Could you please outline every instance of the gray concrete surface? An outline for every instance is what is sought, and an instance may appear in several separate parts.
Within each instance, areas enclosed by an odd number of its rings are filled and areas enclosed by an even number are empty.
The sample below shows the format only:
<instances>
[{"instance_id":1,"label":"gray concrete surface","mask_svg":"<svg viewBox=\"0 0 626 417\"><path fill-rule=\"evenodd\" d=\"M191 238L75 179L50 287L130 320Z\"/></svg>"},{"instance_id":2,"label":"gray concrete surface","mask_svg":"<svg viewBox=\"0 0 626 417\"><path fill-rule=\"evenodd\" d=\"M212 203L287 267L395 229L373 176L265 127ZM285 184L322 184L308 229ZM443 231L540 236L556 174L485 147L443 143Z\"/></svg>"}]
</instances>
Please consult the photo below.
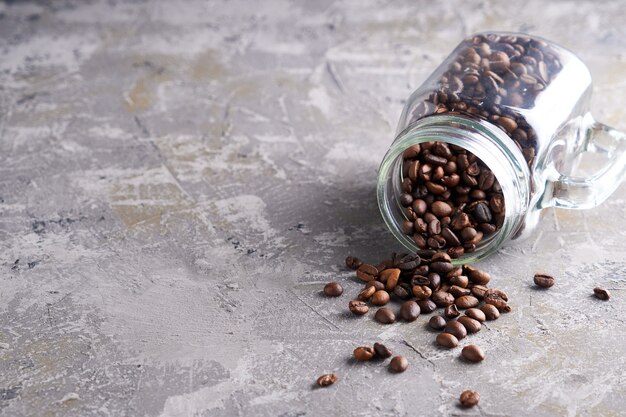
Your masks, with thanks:
<instances>
[{"instance_id":1,"label":"gray concrete surface","mask_svg":"<svg viewBox=\"0 0 626 417\"><path fill-rule=\"evenodd\" d=\"M368 2L226 1L87 2L72 1L0 3L0 413L4 416L449 416L460 415L605 416L626 415L626 290L626 186L600 207L585 212L549 210L534 237L479 264L495 276L494 284L511 294L514 311L467 340L482 345L488 358L478 366L459 361L459 349L444 352L435 347L424 317L412 324L378 325L369 318L355 318L346 313L349 298L361 287L341 265L347 253L374 261L399 248L383 225L375 205L374 188L377 167L391 139L404 99L465 34L484 29L526 31L550 38L578 52L591 68L596 84L594 107L598 119L626 130L626 4L622 1L526 1L521 9L504 1ZM408 372L393 376L382 364L355 364L349 360L354 346L381 340L411 360ZM548 292L532 289L532 274L540 269L556 274L559 283ZM456 403L461 390L470 388L482 392L480 408L461 410ZM324 299L319 292L328 280L340 280L347 292L339 299ZM336 385L327 389L312 389L317 375L333 371L340 377ZM610 302L599 302L589 295L596 284L614 289Z\"/></svg>"}]
</instances>

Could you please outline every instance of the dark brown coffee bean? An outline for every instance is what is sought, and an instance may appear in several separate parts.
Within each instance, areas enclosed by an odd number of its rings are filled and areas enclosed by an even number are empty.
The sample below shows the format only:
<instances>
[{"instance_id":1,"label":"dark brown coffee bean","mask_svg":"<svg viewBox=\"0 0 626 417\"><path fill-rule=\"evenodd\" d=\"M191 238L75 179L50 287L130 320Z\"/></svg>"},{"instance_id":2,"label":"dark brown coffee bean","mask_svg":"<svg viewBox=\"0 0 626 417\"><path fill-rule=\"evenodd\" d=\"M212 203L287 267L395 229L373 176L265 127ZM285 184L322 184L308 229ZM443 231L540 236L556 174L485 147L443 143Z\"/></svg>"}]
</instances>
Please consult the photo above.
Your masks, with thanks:
<instances>
[{"instance_id":1,"label":"dark brown coffee bean","mask_svg":"<svg viewBox=\"0 0 626 417\"><path fill-rule=\"evenodd\" d=\"M406 221L402 223L401 228L403 233L406 234L410 235L411 234L414 232L414 223L410 221Z\"/></svg>"},{"instance_id":2,"label":"dark brown coffee bean","mask_svg":"<svg viewBox=\"0 0 626 417\"><path fill-rule=\"evenodd\" d=\"M512 133L518 127L517 124L514 119L507 117L500 117L497 121L496 123L503 127L507 132Z\"/></svg>"},{"instance_id":3,"label":"dark brown coffee bean","mask_svg":"<svg viewBox=\"0 0 626 417\"><path fill-rule=\"evenodd\" d=\"M362 346L354 349L353 354L354 358L358 361L370 361L375 356L375 352L373 348L366 346Z\"/></svg>"},{"instance_id":4,"label":"dark brown coffee bean","mask_svg":"<svg viewBox=\"0 0 626 417\"><path fill-rule=\"evenodd\" d=\"M417 303L420 308L421 315L422 314L429 314L436 310L437 306L436 305L433 301L429 299L424 299L426 300L418 300Z\"/></svg>"},{"instance_id":5,"label":"dark brown coffee bean","mask_svg":"<svg viewBox=\"0 0 626 417\"><path fill-rule=\"evenodd\" d=\"M441 330L445 327L447 322L446 322L445 318L440 315L435 315L434 317L433 315L429 321L429 325L432 329L437 330Z\"/></svg>"},{"instance_id":6,"label":"dark brown coffee bean","mask_svg":"<svg viewBox=\"0 0 626 417\"><path fill-rule=\"evenodd\" d=\"M400 204L405 207L409 207L413 203L413 199L412 195L407 193L404 193L400 195Z\"/></svg>"},{"instance_id":7,"label":"dark brown coffee bean","mask_svg":"<svg viewBox=\"0 0 626 417\"><path fill-rule=\"evenodd\" d=\"M341 285L336 282L329 282L329 283L325 285L323 291L326 296L333 297L337 297L342 295L343 291L343 289Z\"/></svg>"},{"instance_id":8,"label":"dark brown coffee bean","mask_svg":"<svg viewBox=\"0 0 626 417\"><path fill-rule=\"evenodd\" d=\"M397 297L401 299L408 299L412 294L411 288L408 284L402 283L395 287L393 291L393 294Z\"/></svg>"},{"instance_id":9,"label":"dark brown coffee bean","mask_svg":"<svg viewBox=\"0 0 626 417\"><path fill-rule=\"evenodd\" d=\"M374 343L374 350L376 354L379 358L384 359L388 358L392 356L392 352L388 347L381 343L376 342L378 343Z\"/></svg>"},{"instance_id":10,"label":"dark brown coffee bean","mask_svg":"<svg viewBox=\"0 0 626 417\"><path fill-rule=\"evenodd\" d=\"M453 335L459 340L460 340L467 336L467 331L465 327L460 323L457 321L449 321L444 329L444 332L449 333Z\"/></svg>"},{"instance_id":11,"label":"dark brown coffee bean","mask_svg":"<svg viewBox=\"0 0 626 417\"><path fill-rule=\"evenodd\" d=\"M394 323L396 318L395 315L392 310L386 307L380 307L376 312L374 316L375 320L382 324L389 324Z\"/></svg>"},{"instance_id":12,"label":"dark brown coffee bean","mask_svg":"<svg viewBox=\"0 0 626 417\"><path fill-rule=\"evenodd\" d=\"M490 304L496 307L499 311L504 312L509 312L512 310L511 309L507 302L497 295L495 294L489 294L484 297L484 300L486 304Z\"/></svg>"},{"instance_id":13,"label":"dark brown coffee bean","mask_svg":"<svg viewBox=\"0 0 626 417\"><path fill-rule=\"evenodd\" d=\"M505 301L508 301L508 297L506 293L501 290L493 288L489 288L491 289L488 289L485 295L485 296L494 295L498 297L499 297Z\"/></svg>"},{"instance_id":14,"label":"dark brown coffee bean","mask_svg":"<svg viewBox=\"0 0 626 417\"><path fill-rule=\"evenodd\" d=\"M494 306L489 304L486 304L482 306L481 305L480 309L485 315L486 319L492 321L490 320L495 320L499 318L500 317L500 313L498 309Z\"/></svg>"},{"instance_id":15,"label":"dark brown coffee bean","mask_svg":"<svg viewBox=\"0 0 626 417\"><path fill-rule=\"evenodd\" d=\"M432 213L439 217L439 218L449 216L451 215L453 210L451 206L447 203L443 201L437 201L432 204L431 209Z\"/></svg>"},{"instance_id":16,"label":"dark brown coffee bean","mask_svg":"<svg viewBox=\"0 0 626 417\"><path fill-rule=\"evenodd\" d=\"M371 281L367 282L366 287L373 287L376 291L385 289L385 285L381 282L376 280Z\"/></svg>"},{"instance_id":17,"label":"dark brown coffee bean","mask_svg":"<svg viewBox=\"0 0 626 417\"><path fill-rule=\"evenodd\" d=\"M478 321L482 323L486 320L486 316L484 312L481 310L477 308L470 308L465 311L466 316L467 316Z\"/></svg>"},{"instance_id":18,"label":"dark brown coffee bean","mask_svg":"<svg viewBox=\"0 0 626 417\"><path fill-rule=\"evenodd\" d=\"M438 156L434 154L430 153L423 156L424 161L430 164L434 165L443 166L447 164L448 160L444 157Z\"/></svg>"},{"instance_id":19,"label":"dark brown coffee bean","mask_svg":"<svg viewBox=\"0 0 626 417\"><path fill-rule=\"evenodd\" d=\"M416 144L406 149L403 153L403 157L406 158L415 158L419 155L421 148L419 144Z\"/></svg>"},{"instance_id":20,"label":"dark brown coffee bean","mask_svg":"<svg viewBox=\"0 0 626 417\"><path fill-rule=\"evenodd\" d=\"M427 210L427 205L425 201L421 199L417 199L413 201L412 207L417 216L421 216L425 214Z\"/></svg>"},{"instance_id":21,"label":"dark brown coffee bean","mask_svg":"<svg viewBox=\"0 0 626 417\"><path fill-rule=\"evenodd\" d=\"M444 316L448 319L452 319L457 317L461 314L460 313L457 307L453 304L446 307L445 306L444 312Z\"/></svg>"},{"instance_id":22,"label":"dark brown coffee bean","mask_svg":"<svg viewBox=\"0 0 626 417\"><path fill-rule=\"evenodd\" d=\"M392 358L389 364L389 369L393 372L397 373L401 373L405 371L408 367L409 366L408 361L404 356L399 355Z\"/></svg>"},{"instance_id":23,"label":"dark brown coffee bean","mask_svg":"<svg viewBox=\"0 0 626 417\"><path fill-rule=\"evenodd\" d=\"M386 305L389 301L390 297L387 291L383 290L379 290L374 293L371 297L370 301L373 305L380 306Z\"/></svg>"},{"instance_id":24,"label":"dark brown coffee bean","mask_svg":"<svg viewBox=\"0 0 626 417\"><path fill-rule=\"evenodd\" d=\"M449 281L451 285L456 286L463 288L467 288L469 284L469 280L467 276L462 275L451 278L450 281Z\"/></svg>"},{"instance_id":25,"label":"dark brown coffee bean","mask_svg":"<svg viewBox=\"0 0 626 417\"><path fill-rule=\"evenodd\" d=\"M480 331L482 326L480 322L479 321L467 316L462 316L457 319L457 321L463 325L466 329L468 334L476 333L476 332Z\"/></svg>"},{"instance_id":26,"label":"dark brown coffee bean","mask_svg":"<svg viewBox=\"0 0 626 417\"><path fill-rule=\"evenodd\" d=\"M465 251L463 247L461 246L456 246L458 247L453 247L448 249L447 253L453 258L456 259L463 255Z\"/></svg>"},{"instance_id":27,"label":"dark brown coffee bean","mask_svg":"<svg viewBox=\"0 0 626 417\"><path fill-rule=\"evenodd\" d=\"M542 288L549 288L553 286L555 281L553 277L549 275L541 273L538 273L534 275L534 283L538 286Z\"/></svg>"},{"instance_id":28,"label":"dark brown coffee bean","mask_svg":"<svg viewBox=\"0 0 626 417\"><path fill-rule=\"evenodd\" d=\"M378 275L378 269L374 266L369 264L365 264L360 265L356 271L356 274L359 279L365 282L368 282L375 279Z\"/></svg>"},{"instance_id":29,"label":"dark brown coffee bean","mask_svg":"<svg viewBox=\"0 0 626 417\"><path fill-rule=\"evenodd\" d=\"M454 267L450 262L449 262L435 261L437 262L432 262L429 267L431 271L441 274L446 274L451 271Z\"/></svg>"},{"instance_id":30,"label":"dark brown coffee bean","mask_svg":"<svg viewBox=\"0 0 626 417\"><path fill-rule=\"evenodd\" d=\"M447 191L447 187L443 185L432 182L428 181L430 182L426 182L426 187L430 193L434 194L435 195L439 195L444 193Z\"/></svg>"},{"instance_id":31,"label":"dark brown coffee bean","mask_svg":"<svg viewBox=\"0 0 626 417\"><path fill-rule=\"evenodd\" d=\"M452 217L451 225L452 229L456 231L460 231L464 229L466 227L471 226L471 223L469 217L466 213L462 212L459 213Z\"/></svg>"},{"instance_id":32,"label":"dark brown coffee bean","mask_svg":"<svg viewBox=\"0 0 626 417\"><path fill-rule=\"evenodd\" d=\"M442 291L436 291L431 295L431 300L439 307L445 307L454 304L454 297L450 293Z\"/></svg>"},{"instance_id":33,"label":"dark brown coffee bean","mask_svg":"<svg viewBox=\"0 0 626 417\"><path fill-rule=\"evenodd\" d=\"M324 374L319 377L316 382L318 386L322 387L326 387L331 385L335 383L337 380L337 376L334 374Z\"/></svg>"},{"instance_id":34,"label":"dark brown coffee bean","mask_svg":"<svg viewBox=\"0 0 626 417\"><path fill-rule=\"evenodd\" d=\"M420 313L420 308L415 301L407 301L402 304L400 310L400 315L405 321L410 322L415 321L419 317Z\"/></svg>"},{"instance_id":35,"label":"dark brown coffee bean","mask_svg":"<svg viewBox=\"0 0 626 417\"><path fill-rule=\"evenodd\" d=\"M351 269L354 270L358 269L362 264L362 260L361 262L357 257L348 256L345 261L346 266Z\"/></svg>"},{"instance_id":36,"label":"dark brown coffee bean","mask_svg":"<svg viewBox=\"0 0 626 417\"><path fill-rule=\"evenodd\" d=\"M461 243L456 234L450 229L446 227L441 230L441 235L446 241L447 245L451 247L455 247L461 245Z\"/></svg>"},{"instance_id":37,"label":"dark brown coffee bean","mask_svg":"<svg viewBox=\"0 0 626 417\"><path fill-rule=\"evenodd\" d=\"M485 359L485 354L479 346L471 344L464 347L461 353L464 359L468 361L476 363L481 361Z\"/></svg>"},{"instance_id":38,"label":"dark brown coffee bean","mask_svg":"<svg viewBox=\"0 0 626 417\"><path fill-rule=\"evenodd\" d=\"M483 202L477 204L475 208L474 207L473 215L477 222L482 223L486 223L491 221L492 219L492 215L490 210L487 204Z\"/></svg>"},{"instance_id":39,"label":"dark brown coffee bean","mask_svg":"<svg viewBox=\"0 0 626 417\"><path fill-rule=\"evenodd\" d=\"M352 313L356 315L363 315L367 313L369 309L366 303L362 301L358 300L351 300L349 304L349 308Z\"/></svg>"},{"instance_id":40,"label":"dark brown coffee bean","mask_svg":"<svg viewBox=\"0 0 626 417\"><path fill-rule=\"evenodd\" d=\"M479 285L486 285L491 281L491 276L486 272L476 269L472 267L467 268L467 273L468 277L472 283Z\"/></svg>"},{"instance_id":41,"label":"dark brown coffee bean","mask_svg":"<svg viewBox=\"0 0 626 417\"><path fill-rule=\"evenodd\" d=\"M480 400L480 395L477 391L469 390L464 390L460 396L459 401L462 407L468 408L476 406Z\"/></svg>"},{"instance_id":42,"label":"dark brown coffee bean","mask_svg":"<svg viewBox=\"0 0 626 417\"><path fill-rule=\"evenodd\" d=\"M463 296L468 296L471 294L471 290L468 288L464 288L459 286L453 285L452 285L448 291L449 292L457 299Z\"/></svg>"},{"instance_id":43,"label":"dark brown coffee bean","mask_svg":"<svg viewBox=\"0 0 626 417\"><path fill-rule=\"evenodd\" d=\"M472 295L473 295L480 300L484 299L485 295L487 294L488 288L482 285L473 285L471 288Z\"/></svg>"},{"instance_id":44,"label":"dark brown coffee bean","mask_svg":"<svg viewBox=\"0 0 626 417\"><path fill-rule=\"evenodd\" d=\"M594 296L599 299L602 300L606 301L610 299L610 295L609 291L605 289L600 287L596 287L593 291L594 291Z\"/></svg>"},{"instance_id":45,"label":"dark brown coffee bean","mask_svg":"<svg viewBox=\"0 0 626 417\"><path fill-rule=\"evenodd\" d=\"M410 254L401 258L400 262L398 264L398 268L403 271L408 271L417 268L420 264L421 260L418 254Z\"/></svg>"},{"instance_id":46,"label":"dark brown coffee bean","mask_svg":"<svg viewBox=\"0 0 626 417\"><path fill-rule=\"evenodd\" d=\"M441 233L441 228L440 221L436 219L435 219L428 223L428 234L431 236L437 235Z\"/></svg>"},{"instance_id":47,"label":"dark brown coffee bean","mask_svg":"<svg viewBox=\"0 0 626 417\"><path fill-rule=\"evenodd\" d=\"M470 241L476 237L477 232L474 228L470 227L465 227L461 232L461 238L465 241Z\"/></svg>"},{"instance_id":48,"label":"dark brown coffee bean","mask_svg":"<svg viewBox=\"0 0 626 417\"><path fill-rule=\"evenodd\" d=\"M459 345L459 341L456 336L450 333L444 332L443 333L439 333L436 338L436 342L441 346L450 349L455 347Z\"/></svg>"},{"instance_id":49,"label":"dark brown coffee bean","mask_svg":"<svg viewBox=\"0 0 626 417\"><path fill-rule=\"evenodd\" d=\"M363 301L365 301L372 297L376 291L375 287L373 286L369 286L364 289L357 295L357 299Z\"/></svg>"}]
</instances>

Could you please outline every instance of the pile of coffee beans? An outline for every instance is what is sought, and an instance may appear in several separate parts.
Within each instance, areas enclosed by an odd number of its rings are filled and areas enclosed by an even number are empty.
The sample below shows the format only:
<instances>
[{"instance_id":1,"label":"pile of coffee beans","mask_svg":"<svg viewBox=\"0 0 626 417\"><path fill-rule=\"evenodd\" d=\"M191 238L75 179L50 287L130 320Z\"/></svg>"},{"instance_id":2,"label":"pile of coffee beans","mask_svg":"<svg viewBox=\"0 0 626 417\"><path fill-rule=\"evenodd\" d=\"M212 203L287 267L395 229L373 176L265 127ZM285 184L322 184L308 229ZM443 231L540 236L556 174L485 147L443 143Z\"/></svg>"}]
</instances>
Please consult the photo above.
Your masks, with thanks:
<instances>
[{"instance_id":1,"label":"pile of coffee beans","mask_svg":"<svg viewBox=\"0 0 626 417\"><path fill-rule=\"evenodd\" d=\"M505 214L505 203L501 187L492 171L477 157L463 148L443 142L427 142L410 147L404 152L402 192L399 197L399 202L405 209L406 220L401 226L404 233L411 236L417 247L421 249L447 250L448 255L453 258L457 258L466 252L473 252L481 241L501 228Z\"/></svg>"}]
</instances>

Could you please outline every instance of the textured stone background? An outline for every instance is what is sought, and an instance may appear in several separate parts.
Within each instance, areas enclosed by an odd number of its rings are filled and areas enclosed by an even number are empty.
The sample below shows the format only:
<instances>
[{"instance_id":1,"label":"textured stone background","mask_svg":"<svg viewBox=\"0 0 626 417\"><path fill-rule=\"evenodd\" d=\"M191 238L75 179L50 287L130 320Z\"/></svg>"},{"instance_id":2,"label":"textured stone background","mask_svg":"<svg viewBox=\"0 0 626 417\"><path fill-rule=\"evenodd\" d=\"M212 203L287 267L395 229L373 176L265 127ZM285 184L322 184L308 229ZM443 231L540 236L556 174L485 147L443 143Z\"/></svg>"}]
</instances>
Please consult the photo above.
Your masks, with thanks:
<instances>
[{"instance_id":1,"label":"textured stone background","mask_svg":"<svg viewBox=\"0 0 626 417\"><path fill-rule=\"evenodd\" d=\"M594 110L598 119L626 131L626 2L525 1L522 9L507 2L253 1L0 2L0 414L7 416L225 416L568 415L608 416L626 413L626 253L626 185L600 207L585 212L549 210L535 236L520 245L506 248L480 265L495 275L495 284L512 295L514 311L468 339L483 346L488 358L476 366L459 361L459 350L439 351L423 317L413 324L382 325L346 314L349 297L361 287L341 265L347 253L375 261L399 248L382 224L374 198L376 169L391 140L404 99L466 34L485 29L524 31L548 37L578 52L590 67L596 84ZM354 364L349 357L354 346L382 340L411 360L408 372L392 376L382 364ZM559 283L549 292L534 291L530 279L537 269L555 273ZM469 387L482 392L481 408L462 410L457 406L458 394ZM319 292L327 280L339 280L347 291L341 299L324 299ZM312 389L317 376L334 370L341 380L328 390ZM596 284L614 288L611 302L599 302L589 295Z\"/></svg>"}]
</instances>

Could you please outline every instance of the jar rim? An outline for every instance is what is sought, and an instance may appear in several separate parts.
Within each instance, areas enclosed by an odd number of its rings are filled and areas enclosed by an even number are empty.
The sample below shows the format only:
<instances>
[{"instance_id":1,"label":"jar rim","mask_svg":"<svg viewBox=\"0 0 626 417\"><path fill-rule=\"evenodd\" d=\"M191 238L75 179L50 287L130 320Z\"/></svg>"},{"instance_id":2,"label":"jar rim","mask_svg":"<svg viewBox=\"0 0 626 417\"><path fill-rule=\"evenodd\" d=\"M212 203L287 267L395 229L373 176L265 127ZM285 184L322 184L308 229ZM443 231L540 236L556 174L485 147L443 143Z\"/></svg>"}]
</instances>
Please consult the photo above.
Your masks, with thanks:
<instances>
[{"instance_id":1,"label":"jar rim","mask_svg":"<svg viewBox=\"0 0 626 417\"><path fill-rule=\"evenodd\" d=\"M477 247L475 251L461 255L458 259L453 259L454 264L471 263L488 257L519 231L523 223L523 219L530 203L531 174L519 148L507 134L491 123L481 120L459 115L440 114L425 117L412 124L398 135L383 159L379 169L377 185L377 197L379 209L388 228L400 243L413 252L420 250L413 240L401 231L401 221L407 220L405 211L395 197L400 185L403 152L409 147L420 143L434 141L445 142L465 148L483 161L492 171L500 183L505 201L505 215L502 227L495 233Z\"/></svg>"}]
</instances>

